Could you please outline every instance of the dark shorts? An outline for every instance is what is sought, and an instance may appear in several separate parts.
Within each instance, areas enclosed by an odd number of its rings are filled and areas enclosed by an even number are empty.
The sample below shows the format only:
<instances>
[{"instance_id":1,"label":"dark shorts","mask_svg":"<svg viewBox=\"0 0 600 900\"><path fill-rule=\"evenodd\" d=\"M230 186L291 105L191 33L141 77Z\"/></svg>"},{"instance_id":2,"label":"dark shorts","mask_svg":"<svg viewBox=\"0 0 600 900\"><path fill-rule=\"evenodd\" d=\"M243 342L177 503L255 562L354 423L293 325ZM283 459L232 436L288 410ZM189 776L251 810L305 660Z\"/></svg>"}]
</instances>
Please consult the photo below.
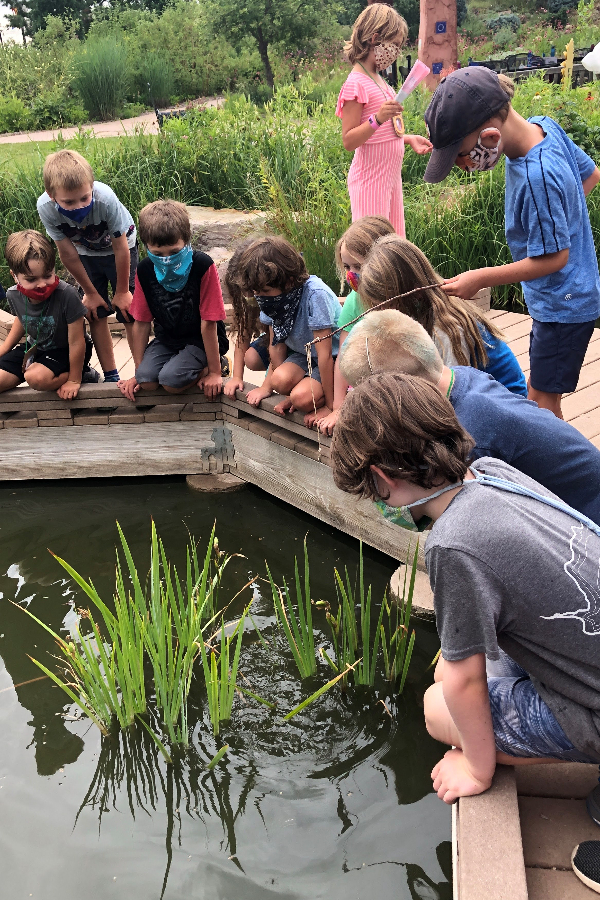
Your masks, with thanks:
<instances>
[{"instance_id":1,"label":"dark shorts","mask_svg":"<svg viewBox=\"0 0 600 900\"><path fill-rule=\"evenodd\" d=\"M265 336L261 335L260 337L250 343L250 347L258 354L264 366L265 370L267 369L270 363L269 349L268 344L268 337L265 342Z\"/></svg>"},{"instance_id":2,"label":"dark shorts","mask_svg":"<svg viewBox=\"0 0 600 900\"><path fill-rule=\"evenodd\" d=\"M175 350L162 343L155 338L147 347L140 365L134 373L138 384L158 382L160 385L177 389L185 387L198 380L203 370L207 365L207 359L204 350L193 345L186 345L182 350Z\"/></svg>"},{"instance_id":3,"label":"dark shorts","mask_svg":"<svg viewBox=\"0 0 600 900\"><path fill-rule=\"evenodd\" d=\"M33 362L42 365L51 370L55 377L70 371L69 356L69 347L35 351L32 357ZM8 372L18 378L20 384L25 380L22 369L25 352L25 345L21 344L11 350L0 358L0 369ZM86 337L86 348L83 368L89 365L94 344Z\"/></svg>"},{"instance_id":4,"label":"dark shorts","mask_svg":"<svg viewBox=\"0 0 600 900\"><path fill-rule=\"evenodd\" d=\"M127 317L118 309L114 309L109 298L108 289L109 283L114 294L117 283L116 261L113 254L102 256L80 255L80 259L94 287L109 307L98 307L96 316L100 319L105 318L115 312L117 320L122 323L134 321L132 316ZM129 292L133 293L135 285L135 274L139 259L137 244L130 252ZM85 293L79 288L80 297Z\"/></svg>"},{"instance_id":5,"label":"dark shorts","mask_svg":"<svg viewBox=\"0 0 600 900\"><path fill-rule=\"evenodd\" d=\"M583 323L543 323L533 319L530 337L530 384L536 390L547 393L563 394L575 391L586 351L594 329L594 321Z\"/></svg>"}]
</instances>

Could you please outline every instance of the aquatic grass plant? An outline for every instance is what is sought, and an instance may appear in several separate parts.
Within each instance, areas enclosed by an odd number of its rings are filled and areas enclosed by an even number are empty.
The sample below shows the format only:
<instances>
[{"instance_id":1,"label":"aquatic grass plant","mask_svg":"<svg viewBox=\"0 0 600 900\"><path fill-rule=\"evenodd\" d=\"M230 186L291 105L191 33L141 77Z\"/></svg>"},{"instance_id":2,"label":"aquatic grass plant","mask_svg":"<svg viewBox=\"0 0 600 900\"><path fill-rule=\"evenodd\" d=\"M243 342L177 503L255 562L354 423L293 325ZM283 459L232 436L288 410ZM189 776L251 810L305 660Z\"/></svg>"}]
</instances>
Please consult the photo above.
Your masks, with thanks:
<instances>
[{"instance_id":1,"label":"aquatic grass plant","mask_svg":"<svg viewBox=\"0 0 600 900\"><path fill-rule=\"evenodd\" d=\"M304 587L302 587L297 559L295 556L295 581L296 603L298 614L297 619L293 607L290 590L284 577L283 581L283 589L276 585L272 577L270 569L266 566L277 618L282 628L302 679L316 674L316 662L310 589L310 577L308 552L305 538L304 545Z\"/></svg>"},{"instance_id":2,"label":"aquatic grass plant","mask_svg":"<svg viewBox=\"0 0 600 900\"><path fill-rule=\"evenodd\" d=\"M416 575L418 554L418 541L414 551L411 569L409 575L408 562L405 567L402 594L391 601L385 595L383 603L386 614L386 626L380 622L381 642L385 675L388 681L394 684L400 679L398 687L398 695L403 692L413 652L415 640L415 633L414 629L409 634L409 627Z\"/></svg>"},{"instance_id":3,"label":"aquatic grass plant","mask_svg":"<svg viewBox=\"0 0 600 900\"><path fill-rule=\"evenodd\" d=\"M232 635L226 637L224 619L221 618L219 662L215 647L210 646L210 663L204 641L200 638L200 649L208 698L209 712L213 729L213 735L218 736L220 729L220 723L230 719L237 685L237 677L243 634L245 614L239 621ZM230 665L230 650L233 639L237 634L237 640Z\"/></svg>"},{"instance_id":4,"label":"aquatic grass plant","mask_svg":"<svg viewBox=\"0 0 600 900\"><path fill-rule=\"evenodd\" d=\"M121 548L127 565L123 570L118 552L113 612L99 596L92 582L88 582L65 561L55 557L100 613L101 629L90 610L81 610L70 640L65 640L27 609L22 609L54 637L66 667L64 680L36 659L32 661L64 691L107 736L115 722L123 730L147 712L147 668L152 670L156 708L171 745L188 746L187 702L192 680L194 661L203 643L202 628L214 620L215 600L229 556L219 552L214 525L203 561L199 560L195 543L191 540L187 548L185 580L180 581L176 568L171 566L152 522L149 579L144 589L124 534L118 525ZM144 719L139 719L167 760L170 755L159 736ZM83 635L81 622L88 620L92 631ZM125 572L129 577L131 588L126 587Z\"/></svg>"}]
</instances>

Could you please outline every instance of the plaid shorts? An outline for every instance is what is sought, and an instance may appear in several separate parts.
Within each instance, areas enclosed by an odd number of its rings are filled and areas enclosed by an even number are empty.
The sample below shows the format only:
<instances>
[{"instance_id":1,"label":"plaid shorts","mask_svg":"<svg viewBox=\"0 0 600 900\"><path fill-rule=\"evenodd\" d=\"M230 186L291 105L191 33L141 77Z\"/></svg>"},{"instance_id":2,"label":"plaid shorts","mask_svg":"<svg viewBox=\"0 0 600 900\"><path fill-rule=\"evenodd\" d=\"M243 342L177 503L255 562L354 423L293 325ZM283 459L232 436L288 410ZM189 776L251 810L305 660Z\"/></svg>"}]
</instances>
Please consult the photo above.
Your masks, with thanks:
<instances>
[{"instance_id":1,"label":"plaid shorts","mask_svg":"<svg viewBox=\"0 0 600 900\"><path fill-rule=\"evenodd\" d=\"M587 763L600 763L599 759L594 759L577 750L567 736L549 708L536 691L528 674L504 652L500 651L501 656L499 661L488 661L488 688L496 749L514 757L536 757Z\"/></svg>"}]
</instances>

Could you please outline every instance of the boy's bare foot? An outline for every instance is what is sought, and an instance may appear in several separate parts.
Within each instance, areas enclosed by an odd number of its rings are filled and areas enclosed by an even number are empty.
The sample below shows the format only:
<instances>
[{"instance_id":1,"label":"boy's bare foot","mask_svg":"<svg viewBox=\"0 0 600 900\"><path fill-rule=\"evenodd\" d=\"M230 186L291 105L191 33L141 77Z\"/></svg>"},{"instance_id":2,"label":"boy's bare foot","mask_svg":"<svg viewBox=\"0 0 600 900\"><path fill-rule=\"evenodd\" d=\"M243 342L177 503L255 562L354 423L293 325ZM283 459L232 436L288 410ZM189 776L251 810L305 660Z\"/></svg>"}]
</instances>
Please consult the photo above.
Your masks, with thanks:
<instances>
[{"instance_id":1,"label":"boy's bare foot","mask_svg":"<svg viewBox=\"0 0 600 900\"><path fill-rule=\"evenodd\" d=\"M118 386L124 396L131 401L135 401L135 394L141 389L134 375L130 379L118 381Z\"/></svg>"},{"instance_id":2,"label":"boy's bare foot","mask_svg":"<svg viewBox=\"0 0 600 900\"><path fill-rule=\"evenodd\" d=\"M286 397L274 407L274 412L280 415L285 416L285 414L293 412L295 408L292 403L289 397Z\"/></svg>"},{"instance_id":3,"label":"boy's bare foot","mask_svg":"<svg viewBox=\"0 0 600 900\"><path fill-rule=\"evenodd\" d=\"M58 388L57 393L58 397L65 400L72 400L77 397L80 387L80 382L68 380Z\"/></svg>"},{"instance_id":4,"label":"boy's bare foot","mask_svg":"<svg viewBox=\"0 0 600 900\"><path fill-rule=\"evenodd\" d=\"M327 411L328 414L318 420L317 426L320 432L327 435L332 436L335 425L339 414L339 410L335 410L331 412Z\"/></svg>"},{"instance_id":5,"label":"boy's bare foot","mask_svg":"<svg viewBox=\"0 0 600 900\"><path fill-rule=\"evenodd\" d=\"M316 411L316 414L314 410L308 413L304 416L304 423L306 427L311 428L316 425L317 429L320 430L320 421L331 414L331 410L327 406L323 406Z\"/></svg>"}]
</instances>

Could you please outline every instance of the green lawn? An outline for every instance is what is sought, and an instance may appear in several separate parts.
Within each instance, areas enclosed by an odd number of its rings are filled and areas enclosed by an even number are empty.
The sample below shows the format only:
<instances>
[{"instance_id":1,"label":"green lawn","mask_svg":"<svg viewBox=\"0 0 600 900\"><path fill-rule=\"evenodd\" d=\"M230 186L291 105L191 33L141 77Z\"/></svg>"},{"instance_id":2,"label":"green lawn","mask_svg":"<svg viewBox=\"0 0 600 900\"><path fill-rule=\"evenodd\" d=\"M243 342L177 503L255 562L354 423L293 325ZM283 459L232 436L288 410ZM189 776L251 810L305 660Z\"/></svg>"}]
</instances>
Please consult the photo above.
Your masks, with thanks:
<instances>
[{"instance_id":1,"label":"green lawn","mask_svg":"<svg viewBox=\"0 0 600 900\"><path fill-rule=\"evenodd\" d=\"M32 166L41 166L47 154L58 148L54 141L44 141L42 142L0 143L0 174L8 170ZM108 145L116 145L121 139L117 137L97 138L103 141Z\"/></svg>"}]
</instances>

